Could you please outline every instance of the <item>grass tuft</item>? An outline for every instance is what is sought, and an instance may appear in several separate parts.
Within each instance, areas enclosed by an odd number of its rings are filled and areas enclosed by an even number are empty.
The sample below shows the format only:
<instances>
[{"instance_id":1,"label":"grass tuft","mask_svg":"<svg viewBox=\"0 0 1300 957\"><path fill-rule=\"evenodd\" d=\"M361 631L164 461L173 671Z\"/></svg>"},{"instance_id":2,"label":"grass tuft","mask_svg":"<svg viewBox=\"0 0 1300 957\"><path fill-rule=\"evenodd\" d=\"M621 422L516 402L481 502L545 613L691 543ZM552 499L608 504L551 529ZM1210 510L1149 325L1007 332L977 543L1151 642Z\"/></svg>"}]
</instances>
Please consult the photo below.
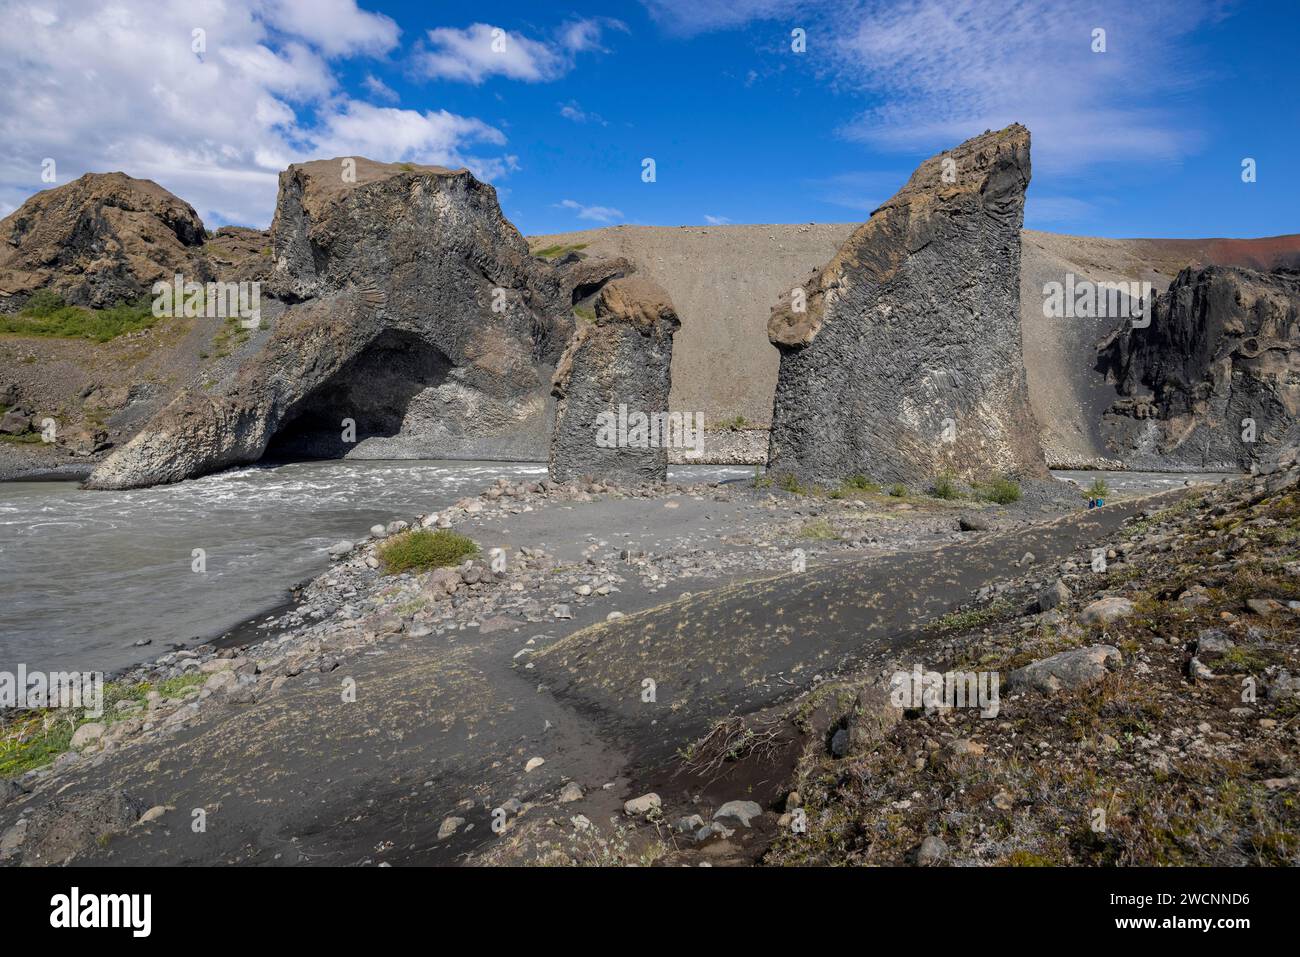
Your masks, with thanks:
<instances>
[{"instance_id":1,"label":"grass tuft","mask_svg":"<svg viewBox=\"0 0 1300 957\"><path fill-rule=\"evenodd\" d=\"M90 309L65 303L61 297L49 290L41 290L34 294L17 314L0 317L0 332L39 337L80 338L103 343L124 334L153 327L159 319L152 314L152 302L146 297L131 303L125 303L104 309Z\"/></svg>"},{"instance_id":2,"label":"grass tuft","mask_svg":"<svg viewBox=\"0 0 1300 957\"><path fill-rule=\"evenodd\" d=\"M395 574L409 569L426 570L455 565L479 552L479 546L470 539L446 529L433 530L412 530L395 535L378 546L377 552L387 574Z\"/></svg>"}]
</instances>

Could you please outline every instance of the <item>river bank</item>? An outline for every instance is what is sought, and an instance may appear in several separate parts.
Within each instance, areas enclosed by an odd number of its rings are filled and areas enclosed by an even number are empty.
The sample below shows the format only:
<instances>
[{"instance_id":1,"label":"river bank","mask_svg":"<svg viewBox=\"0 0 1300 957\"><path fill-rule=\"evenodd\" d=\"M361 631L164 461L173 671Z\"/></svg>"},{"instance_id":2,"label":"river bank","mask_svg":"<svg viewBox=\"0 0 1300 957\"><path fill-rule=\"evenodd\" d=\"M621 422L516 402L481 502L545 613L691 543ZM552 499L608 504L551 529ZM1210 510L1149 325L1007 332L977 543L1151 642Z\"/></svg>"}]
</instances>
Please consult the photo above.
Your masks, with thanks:
<instances>
[{"instance_id":1,"label":"river bank","mask_svg":"<svg viewBox=\"0 0 1300 957\"><path fill-rule=\"evenodd\" d=\"M448 861L482 851L492 811L529 804L574 782L596 803L613 801L685 738L732 709L753 710L818 683L869 647L885 645L991 588L1031 547L1038 563L1054 561L1141 510L1129 502L1090 512L1027 498L1012 506L866 493L840 500L794 495L744 483L619 489L505 482L409 522L457 530L508 556L504 573L476 559L454 574L382 576L375 565L375 539L336 549L337 561L304 588L297 606L255 626L266 640L234 648L184 649L123 674L116 709L84 745L19 778L24 808L42 807L69 783L74 795L124 794L156 811L167 833L139 828L102 858L141 862ZM746 615L700 618L718 623L690 644L703 659L647 658L635 638L615 654L598 653L576 672L550 652L583 627L647 621L639 612L687 625L696 620L690 597L771 579L790 581L795 548L802 550L810 586L837 581L864 594L888 596L887 618L848 616L844 642L832 640L823 621L810 645L737 646ZM173 809L207 808L219 803L226 822L219 837L184 837ZM670 702L676 674L697 674L705 662L720 670L712 683ZM654 716L638 708L646 678L657 682L665 709ZM770 598L749 598L759 619L781 620ZM304 814L339 826L306 830ZM367 808L365 825L344 823L357 807ZM812 608L834 620L833 608L816 599ZM779 608L799 607L789 595Z\"/></svg>"}]
</instances>

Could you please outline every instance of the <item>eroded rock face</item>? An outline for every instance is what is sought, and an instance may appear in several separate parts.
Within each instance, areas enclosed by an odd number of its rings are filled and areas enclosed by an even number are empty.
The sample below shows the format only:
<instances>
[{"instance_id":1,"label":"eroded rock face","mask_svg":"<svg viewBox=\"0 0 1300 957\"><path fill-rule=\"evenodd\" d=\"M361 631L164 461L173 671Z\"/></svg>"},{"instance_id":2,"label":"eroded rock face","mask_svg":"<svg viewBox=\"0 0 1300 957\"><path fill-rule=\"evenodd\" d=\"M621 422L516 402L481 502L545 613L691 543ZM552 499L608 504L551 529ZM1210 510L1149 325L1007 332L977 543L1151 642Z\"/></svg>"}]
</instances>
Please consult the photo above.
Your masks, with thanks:
<instances>
[{"instance_id":1,"label":"eroded rock face","mask_svg":"<svg viewBox=\"0 0 1300 957\"><path fill-rule=\"evenodd\" d=\"M572 297L586 294L580 287L620 273L626 262L556 269L531 257L522 237L500 212L495 191L464 170L376 163L359 158L313 161L283 172L272 233L274 268L266 292L291 304L278 319L266 343L217 395L185 390L133 439L92 473L90 487L121 488L176 481L264 457L334 456L514 459L545 459L551 414L548 399L552 371L573 330Z\"/></svg>"},{"instance_id":2,"label":"eroded rock face","mask_svg":"<svg viewBox=\"0 0 1300 957\"><path fill-rule=\"evenodd\" d=\"M768 337L781 353L769 453L769 470L825 484L859 473L879 480L915 483L946 473L967 480L1002 474L1047 478L1026 391L1019 312L1020 229L1030 170L1030 132L1015 125L974 138L921 164L904 188L854 232L830 263L781 300L768 322Z\"/></svg>"},{"instance_id":3,"label":"eroded rock face","mask_svg":"<svg viewBox=\"0 0 1300 957\"><path fill-rule=\"evenodd\" d=\"M1300 440L1300 272L1282 269L1267 273L1236 267L1213 266L1198 270L1183 269L1165 293L1155 298L1148 327L1122 327L1104 341L1098 351L1098 366L1116 385L1121 396L1103 418L1103 433L1110 448L1133 466L1223 469L1248 468Z\"/></svg>"},{"instance_id":4,"label":"eroded rock face","mask_svg":"<svg viewBox=\"0 0 1300 957\"><path fill-rule=\"evenodd\" d=\"M550 457L550 476L559 482L584 478L625 483L665 480L667 472L667 431L662 427L672 419L649 420L668 414L673 336L681 325L671 302L660 286L646 279L634 276L615 280L604 286L595 302L595 320L581 322L558 367L552 388L558 401ZM637 431L644 417L646 431Z\"/></svg>"},{"instance_id":5,"label":"eroded rock face","mask_svg":"<svg viewBox=\"0 0 1300 957\"><path fill-rule=\"evenodd\" d=\"M37 193L0 223L0 309L10 302L17 308L32 292L48 288L70 303L101 308L148 294L154 281L171 278L178 269L203 282L209 278L197 254L205 239L204 226L194 209L156 183L117 173L87 174L70 183Z\"/></svg>"}]
</instances>

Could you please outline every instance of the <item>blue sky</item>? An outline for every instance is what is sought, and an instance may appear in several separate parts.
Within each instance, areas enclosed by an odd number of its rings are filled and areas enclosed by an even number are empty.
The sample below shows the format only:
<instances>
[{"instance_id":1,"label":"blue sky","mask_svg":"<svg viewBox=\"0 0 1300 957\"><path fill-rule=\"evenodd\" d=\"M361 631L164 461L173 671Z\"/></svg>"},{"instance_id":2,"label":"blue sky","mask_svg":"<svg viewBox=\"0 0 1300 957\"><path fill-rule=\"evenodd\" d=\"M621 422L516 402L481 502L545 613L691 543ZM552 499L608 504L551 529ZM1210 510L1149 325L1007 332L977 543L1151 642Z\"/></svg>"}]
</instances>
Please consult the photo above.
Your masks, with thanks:
<instances>
[{"instance_id":1,"label":"blue sky","mask_svg":"<svg viewBox=\"0 0 1300 957\"><path fill-rule=\"evenodd\" d=\"M156 180L193 204L208 223L269 224L278 169L295 160L340 154L468 166L497 185L506 214L527 234L623 223L661 225L862 220L903 183L920 160L985 129L1020 120L1033 131L1035 171L1025 225L1050 231L1109 236L1263 236L1300 231L1300 106L1294 69L1300 29L1296 0L1106 2L958 0L836 0L814 4L774 0L646 0L642 3L422 3L340 0L234 0L165 4L122 1L107 11L97 0L3 0L4 37L0 42L0 213L40 188L41 160L56 158L59 183L91 170L117 169ZM1244 158L1257 161L1257 182L1241 182ZM641 181L645 157L656 160L656 182ZM806 31L806 51L791 49L795 28ZM1105 29L1105 52L1092 50L1096 28ZM492 49L493 29L504 31L505 49ZM203 29L204 49L193 52L193 29Z\"/></svg>"}]
</instances>

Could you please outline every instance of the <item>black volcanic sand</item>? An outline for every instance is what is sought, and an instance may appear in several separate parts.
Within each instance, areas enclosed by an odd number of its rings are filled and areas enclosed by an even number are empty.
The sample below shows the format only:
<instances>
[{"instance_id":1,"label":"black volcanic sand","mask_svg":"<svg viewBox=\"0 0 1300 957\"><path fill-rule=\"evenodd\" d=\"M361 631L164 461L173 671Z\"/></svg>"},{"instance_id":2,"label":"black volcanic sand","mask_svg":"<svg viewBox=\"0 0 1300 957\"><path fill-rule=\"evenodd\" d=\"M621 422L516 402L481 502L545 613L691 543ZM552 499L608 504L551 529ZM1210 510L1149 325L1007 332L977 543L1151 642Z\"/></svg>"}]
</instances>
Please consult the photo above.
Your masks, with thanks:
<instances>
[{"instance_id":1,"label":"black volcanic sand","mask_svg":"<svg viewBox=\"0 0 1300 957\"><path fill-rule=\"evenodd\" d=\"M609 605L574 605L574 621L529 623L483 635L474 629L378 644L327 675L303 675L251 706L220 708L162 742L121 748L58 784L67 792L120 787L143 804L173 807L160 821L112 838L77 863L154 864L276 864L453 863L492 846L491 811L508 800L552 801L565 780L576 780L588 795L564 810L606 820L681 747L728 713L748 713L790 698L866 653L905 646L925 622L962 604L980 587L1023 571L1014 564L1031 551L1038 566L1086 556L1089 546L1105 544L1124 520L1149 506L1149 497L926 551L839 560L804 572L745 582L673 583L676 600L643 590L632 577L616 599L626 618L604 622ZM615 526L668 536L711 519L728 529L729 509L687 499L669 516L659 500L628 500L552 508L472 523L478 541L548 542L548 550L577 555L589 532L608 535ZM473 826L444 841L436 839L440 822L453 813ZM207 831L194 834L190 822L195 808L206 809ZM644 678L657 682L657 703L641 703ZM341 700L346 677L356 681L356 702ZM539 654L515 657L531 637ZM525 774L525 763L535 755L546 763Z\"/></svg>"}]
</instances>

